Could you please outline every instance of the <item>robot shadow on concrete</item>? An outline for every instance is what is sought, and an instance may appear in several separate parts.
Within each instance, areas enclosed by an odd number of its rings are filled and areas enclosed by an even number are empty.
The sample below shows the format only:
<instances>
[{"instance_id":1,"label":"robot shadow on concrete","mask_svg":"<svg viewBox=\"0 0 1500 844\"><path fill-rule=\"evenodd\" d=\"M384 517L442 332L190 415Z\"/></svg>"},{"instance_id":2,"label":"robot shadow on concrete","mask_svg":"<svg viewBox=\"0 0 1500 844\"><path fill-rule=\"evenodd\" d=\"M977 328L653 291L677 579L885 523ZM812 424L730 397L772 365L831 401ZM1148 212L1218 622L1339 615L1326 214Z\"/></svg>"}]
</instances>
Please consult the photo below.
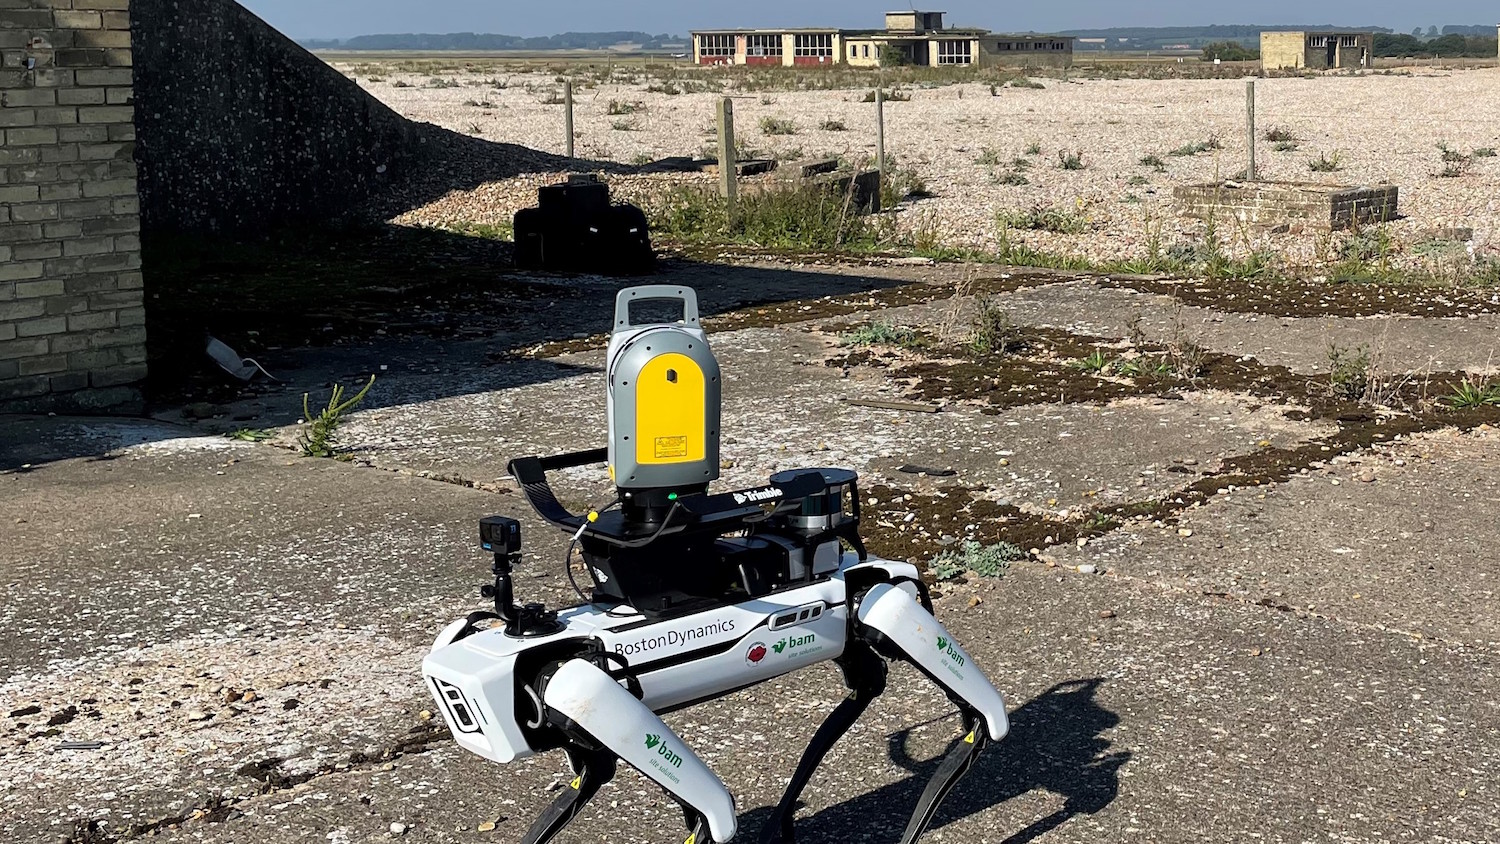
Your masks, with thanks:
<instances>
[{"instance_id":1,"label":"robot shadow on concrete","mask_svg":"<svg viewBox=\"0 0 1500 844\"><path fill-rule=\"evenodd\" d=\"M580 605L559 610L514 601L513 569L523 561L520 522L500 515L480 520L481 547L494 554L494 584L484 588L495 609L473 613L445 627L422 665L429 688L459 746L501 764L557 748L563 751L575 776L523 837L522 844L545 844L558 834L613 775L622 760L662 787L682 808L690 844L730 841L739 823L729 789L659 715L708 701L824 661L836 663L850 692L815 731L779 802L760 828L762 844L793 844L796 802L823 758L886 687L889 661L907 662L944 691L961 716L962 731L922 789L900 841L909 844L921 837L954 785L975 765L983 749L1010 731L1004 701L974 659L936 618L917 568L868 554L859 533L861 497L854 471L823 468L780 472L759 487L710 494L719 472L721 375L700 324L695 292L680 286L654 285L619 291L607 353L608 448L512 461L508 469L538 515L573 537L563 564L571 579L576 551L592 584ZM604 463L617 491L614 501L581 514L570 512L550 489L549 472L576 471ZM642 303L677 302L680 319L641 324Z\"/></svg>"},{"instance_id":2,"label":"robot shadow on concrete","mask_svg":"<svg viewBox=\"0 0 1500 844\"><path fill-rule=\"evenodd\" d=\"M1093 678L1058 684L1009 713L1012 731L1006 741L980 758L962 785L956 788L933 819L930 829L938 829L960 818L975 815L1037 788L1064 797L1064 806L1005 838L1001 844L1027 844L1076 816L1098 813L1118 796L1120 768L1132 758L1129 751L1113 750L1104 733L1119 724L1119 716L1097 703L1096 692L1104 680ZM798 844L830 844L847 841L849 828L898 828L905 822L904 807L915 805L924 786L939 766L941 757L918 761L907 752L907 741L916 724L888 737L888 757L911 776L798 819ZM746 813L740 821L751 827L771 814L770 807Z\"/></svg>"}]
</instances>

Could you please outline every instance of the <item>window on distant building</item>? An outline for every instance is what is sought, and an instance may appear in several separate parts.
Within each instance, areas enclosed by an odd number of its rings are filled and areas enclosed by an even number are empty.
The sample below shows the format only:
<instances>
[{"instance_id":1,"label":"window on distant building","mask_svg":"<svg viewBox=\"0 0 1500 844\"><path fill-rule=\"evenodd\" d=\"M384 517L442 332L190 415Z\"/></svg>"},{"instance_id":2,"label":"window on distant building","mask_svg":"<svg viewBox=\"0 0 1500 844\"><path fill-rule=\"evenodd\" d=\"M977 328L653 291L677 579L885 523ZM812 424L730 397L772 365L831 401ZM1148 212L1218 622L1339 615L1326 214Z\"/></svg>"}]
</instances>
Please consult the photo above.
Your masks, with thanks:
<instances>
[{"instance_id":1,"label":"window on distant building","mask_svg":"<svg viewBox=\"0 0 1500 844\"><path fill-rule=\"evenodd\" d=\"M1339 40L1339 47L1353 47L1358 46L1358 36L1341 36Z\"/></svg>"},{"instance_id":2,"label":"window on distant building","mask_svg":"<svg viewBox=\"0 0 1500 844\"><path fill-rule=\"evenodd\" d=\"M1329 46L1329 36L1311 36L1309 39L1309 47L1320 48Z\"/></svg>"},{"instance_id":3,"label":"window on distant building","mask_svg":"<svg viewBox=\"0 0 1500 844\"><path fill-rule=\"evenodd\" d=\"M780 34L752 34L747 37L747 56L779 57L783 55L783 40Z\"/></svg>"},{"instance_id":4,"label":"window on distant building","mask_svg":"<svg viewBox=\"0 0 1500 844\"><path fill-rule=\"evenodd\" d=\"M870 45L866 44L862 46L862 50L861 50L863 58L870 58Z\"/></svg>"},{"instance_id":5,"label":"window on distant building","mask_svg":"<svg viewBox=\"0 0 1500 844\"><path fill-rule=\"evenodd\" d=\"M969 64L972 62L971 43L968 39L944 39L937 42L939 65Z\"/></svg>"},{"instance_id":6,"label":"window on distant building","mask_svg":"<svg viewBox=\"0 0 1500 844\"><path fill-rule=\"evenodd\" d=\"M795 36L794 49L794 56L808 56L833 57L833 34L799 34Z\"/></svg>"},{"instance_id":7,"label":"window on distant building","mask_svg":"<svg viewBox=\"0 0 1500 844\"><path fill-rule=\"evenodd\" d=\"M733 35L727 34L723 35L699 35L699 50L701 56L733 56L735 52L735 39Z\"/></svg>"}]
</instances>

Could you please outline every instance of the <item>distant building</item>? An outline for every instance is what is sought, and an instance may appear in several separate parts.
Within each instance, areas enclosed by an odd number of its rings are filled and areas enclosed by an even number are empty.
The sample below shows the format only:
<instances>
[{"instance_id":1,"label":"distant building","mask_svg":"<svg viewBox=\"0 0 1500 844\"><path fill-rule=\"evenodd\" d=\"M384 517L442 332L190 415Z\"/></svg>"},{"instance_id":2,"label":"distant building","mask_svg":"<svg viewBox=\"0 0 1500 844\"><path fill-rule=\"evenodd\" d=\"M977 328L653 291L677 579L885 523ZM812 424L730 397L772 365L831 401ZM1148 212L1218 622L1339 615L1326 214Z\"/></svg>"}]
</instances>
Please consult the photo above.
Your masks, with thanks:
<instances>
[{"instance_id":1,"label":"distant building","mask_svg":"<svg viewBox=\"0 0 1500 844\"><path fill-rule=\"evenodd\" d=\"M1261 33L1261 49L1263 69L1355 69L1370 67L1373 54L1374 34L1370 32L1324 32L1278 31Z\"/></svg>"},{"instance_id":2,"label":"distant building","mask_svg":"<svg viewBox=\"0 0 1500 844\"><path fill-rule=\"evenodd\" d=\"M883 51L898 51L907 64L926 66L966 65L989 66L997 64L1071 66L1075 38L1051 35L1002 35L979 29L943 27L943 12L921 11L886 12L884 30L849 30L828 28L709 30L692 32L694 60L696 64L801 65L847 65L872 67L880 65Z\"/></svg>"}]
</instances>

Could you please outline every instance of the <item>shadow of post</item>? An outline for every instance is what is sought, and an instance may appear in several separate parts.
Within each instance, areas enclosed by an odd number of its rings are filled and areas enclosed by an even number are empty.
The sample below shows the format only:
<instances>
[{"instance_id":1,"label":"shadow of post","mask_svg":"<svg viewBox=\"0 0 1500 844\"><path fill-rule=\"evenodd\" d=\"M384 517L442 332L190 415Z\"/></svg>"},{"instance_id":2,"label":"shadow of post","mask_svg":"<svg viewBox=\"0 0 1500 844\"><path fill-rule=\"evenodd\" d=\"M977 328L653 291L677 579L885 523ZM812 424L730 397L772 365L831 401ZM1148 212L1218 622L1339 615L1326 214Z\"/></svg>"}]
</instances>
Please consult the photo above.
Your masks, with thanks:
<instances>
[{"instance_id":1,"label":"shadow of post","mask_svg":"<svg viewBox=\"0 0 1500 844\"><path fill-rule=\"evenodd\" d=\"M1114 751L1103 733L1118 724L1120 718L1095 700L1102 677L1057 684L1011 713L1011 731L1005 740L988 749L943 804L928 832L1040 788L1065 798L1061 808L1005 838L1003 844L1026 844L1080 814L1095 814L1113 802L1119 790L1119 770L1131 757L1130 751ZM889 831L892 842L899 836L924 787L938 767L942 755L920 762L909 755L905 747L914 727L889 737L890 759L913 775L797 821L797 840L802 844L849 841L849 829L870 828ZM745 814L741 827L756 834L771 810L767 807Z\"/></svg>"}]
</instances>

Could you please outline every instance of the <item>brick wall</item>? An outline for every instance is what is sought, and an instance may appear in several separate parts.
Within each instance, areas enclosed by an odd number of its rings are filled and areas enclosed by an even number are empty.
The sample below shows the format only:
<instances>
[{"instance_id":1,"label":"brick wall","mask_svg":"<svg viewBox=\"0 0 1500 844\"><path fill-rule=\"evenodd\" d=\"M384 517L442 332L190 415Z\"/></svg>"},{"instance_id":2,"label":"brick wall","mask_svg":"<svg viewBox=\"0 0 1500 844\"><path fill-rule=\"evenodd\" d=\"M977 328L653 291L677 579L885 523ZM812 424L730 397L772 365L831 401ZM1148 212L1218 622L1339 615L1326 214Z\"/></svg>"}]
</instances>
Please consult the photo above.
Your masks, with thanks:
<instances>
[{"instance_id":1,"label":"brick wall","mask_svg":"<svg viewBox=\"0 0 1500 844\"><path fill-rule=\"evenodd\" d=\"M135 161L129 0L0 0L0 295L0 410L98 411L127 409L141 402L137 384L147 373Z\"/></svg>"},{"instance_id":2,"label":"brick wall","mask_svg":"<svg viewBox=\"0 0 1500 844\"><path fill-rule=\"evenodd\" d=\"M1250 225L1269 226L1298 222L1320 229L1343 229L1353 225L1388 221L1396 218L1400 190L1392 184L1369 187L1337 187L1295 183L1257 182L1179 186L1174 189L1174 202L1180 215L1221 221L1237 220Z\"/></svg>"}]
</instances>

